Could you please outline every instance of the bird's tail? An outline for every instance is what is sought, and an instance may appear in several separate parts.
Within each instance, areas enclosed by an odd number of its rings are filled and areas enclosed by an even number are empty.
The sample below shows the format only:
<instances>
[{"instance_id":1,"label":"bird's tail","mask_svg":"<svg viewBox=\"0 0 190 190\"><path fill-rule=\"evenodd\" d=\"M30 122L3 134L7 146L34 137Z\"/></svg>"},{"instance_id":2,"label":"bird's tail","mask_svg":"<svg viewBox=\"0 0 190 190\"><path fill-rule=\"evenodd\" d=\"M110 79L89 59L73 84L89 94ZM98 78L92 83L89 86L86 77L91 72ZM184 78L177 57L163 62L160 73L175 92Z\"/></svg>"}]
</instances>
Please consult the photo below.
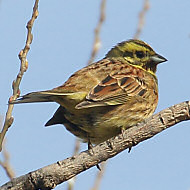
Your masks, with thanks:
<instances>
[{"instance_id":1,"label":"bird's tail","mask_svg":"<svg viewBox=\"0 0 190 190\"><path fill-rule=\"evenodd\" d=\"M50 102L54 101L55 93L54 93L47 91L37 91L39 92L34 92L26 94L27 95L22 96L15 100L9 101L9 104L13 104L28 103L43 102Z\"/></svg>"}]
</instances>

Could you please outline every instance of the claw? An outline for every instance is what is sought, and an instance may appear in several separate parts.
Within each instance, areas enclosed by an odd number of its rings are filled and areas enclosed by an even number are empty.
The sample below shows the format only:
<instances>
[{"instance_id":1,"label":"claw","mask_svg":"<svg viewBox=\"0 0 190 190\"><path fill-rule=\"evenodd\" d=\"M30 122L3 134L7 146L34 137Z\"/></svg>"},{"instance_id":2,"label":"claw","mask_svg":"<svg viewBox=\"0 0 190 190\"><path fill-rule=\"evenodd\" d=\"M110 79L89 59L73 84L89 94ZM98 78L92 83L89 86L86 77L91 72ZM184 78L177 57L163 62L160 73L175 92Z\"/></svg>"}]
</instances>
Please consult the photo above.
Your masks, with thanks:
<instances>
[{"instance_id":1,"label":"claw","mask_svg":"<svg viewBox=\"0 0 190 190\"><path fill-rule=\"evenodd\" d=\"M108 146L112 151L114 148L110 140L109 140L106 141Z\"/></svg>"},{"instance_id":2,"label":"claw","mask_svg":"<svg viewBox=\"0 0 190 190\"><path fill-rule=\"evenodd\" d=\"M132 149L132 147L129 147L128 153L130 153Z\"/></svg>"},{"instance_id":3,"label":"claw","mask_svg":"<svg viewBox=\"0 0 190 190\"><path fill-rule=\"evenodd\" d=\"M99 171L101 171L101 169L98 163L96 166Z\"/></svg>"}]
</instances>

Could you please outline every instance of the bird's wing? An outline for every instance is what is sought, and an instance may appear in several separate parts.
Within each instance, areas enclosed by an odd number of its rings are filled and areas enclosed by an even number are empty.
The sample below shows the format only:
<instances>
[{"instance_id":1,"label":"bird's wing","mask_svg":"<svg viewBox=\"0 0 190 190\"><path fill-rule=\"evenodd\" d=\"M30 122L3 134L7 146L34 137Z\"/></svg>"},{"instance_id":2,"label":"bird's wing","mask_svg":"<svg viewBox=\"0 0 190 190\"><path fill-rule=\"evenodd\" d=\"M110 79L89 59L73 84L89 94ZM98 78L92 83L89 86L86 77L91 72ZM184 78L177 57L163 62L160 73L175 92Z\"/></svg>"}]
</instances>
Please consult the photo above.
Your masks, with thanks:
<instances>
[{"instance_id":1,"label":"bird's wing","mask_svg":"<svg viewBox=\"0 0 190 190\"><path fill-rule=\"evenodd\" d=\"M114 75L109 75L91 90L89 94L87 95L86 100L78 104L76 107L78 109L93 107L97 106L116 105L123 104L125 103L132 98L136 97L143 98L146 93L146 86L143 81L143 79L141 79L137 76L124 75L120 74L116 74Z\"/></svg>"}]
</instances>

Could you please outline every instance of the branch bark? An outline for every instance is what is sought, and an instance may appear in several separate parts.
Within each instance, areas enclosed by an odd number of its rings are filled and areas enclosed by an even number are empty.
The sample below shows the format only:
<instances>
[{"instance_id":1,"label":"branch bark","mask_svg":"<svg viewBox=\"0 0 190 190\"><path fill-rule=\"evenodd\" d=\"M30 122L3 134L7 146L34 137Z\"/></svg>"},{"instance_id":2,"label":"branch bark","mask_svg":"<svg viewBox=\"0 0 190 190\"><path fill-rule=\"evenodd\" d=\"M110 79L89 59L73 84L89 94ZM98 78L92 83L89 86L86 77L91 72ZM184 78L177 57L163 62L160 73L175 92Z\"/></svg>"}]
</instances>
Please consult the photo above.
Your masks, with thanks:
<instances>
[{"instance_id":1,"label":"branch bark","mask_svg":"<svg viewBox=\"0 0 190 190\"><path fill-rule=\"evenodd\" d=\"M108 159L113 157L125 149L133 147L141 142L150 138L168 128L178 123L183 121L190 120L190 101L187 101L168 108L154 115L147 120L127 130L123 133L96 146L91 150L82 152L79 154L58 162L29 173L14 179L0 187L1 190L10 189L12 190L21 189L25 190L30 189L32 190L37 189L50 189L54 188L59 184L64 182L82 172Z\"/></svg>"}]
</instances>

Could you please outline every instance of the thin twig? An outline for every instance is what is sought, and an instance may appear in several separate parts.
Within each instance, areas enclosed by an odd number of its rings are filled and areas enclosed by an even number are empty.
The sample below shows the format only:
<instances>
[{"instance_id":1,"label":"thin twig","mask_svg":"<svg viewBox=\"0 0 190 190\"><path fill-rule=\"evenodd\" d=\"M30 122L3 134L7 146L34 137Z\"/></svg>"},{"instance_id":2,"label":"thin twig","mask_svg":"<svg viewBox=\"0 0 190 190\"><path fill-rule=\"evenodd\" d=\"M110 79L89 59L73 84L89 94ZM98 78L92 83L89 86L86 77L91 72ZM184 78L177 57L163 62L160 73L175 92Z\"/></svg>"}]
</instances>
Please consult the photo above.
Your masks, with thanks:
<instances>
[{"instance_id":1,"label":"thin twig","mask_svg":"<svg viewBox=\"0 0 190 190\"><path fill-rule=\"evenodd\" d=\"M143 8L140 12L139 15L139 19L136 32L134 36L134 39L138 39L142 31L145 21L145 15L149 9L150 7L149 0L144 0Z\"/></svg>"},{"instance_id":2,"label":"thin twig","mask_svg":"<svg viewBox=\"0 0 190 190\"><path fill-rule=\"evenodd\" d=\"M105 170L106 162L102 162L100 165L101 171L98 171L94 184L94 186L90 189L93 190L98 190L102 179L105 172Z\"/></svg>"},{"instance_id":3,"label":"thin twig","mask_svg":"<svg viewBox=\"0 0 190 190\"><path fill-rule=\"evenodd\" d=\"M105 14L106 0L102 0L100 8L100 15L99 20L94 32L95 34L94 39L93 46L90 58L88 62L88 65L92 64L92 63L94 60L101 46L100 33L101 28L103 23L105 20ZM104 172L105 166L104 168L104 164L101 164L101 172L99 169L94 183L94 187L91 189L98 189L99 186Z\"/></svg>"},{"instance_id":4,"label":"thin twig","mask_svg":"<svg viewBox=\"0 0 190 190\"><path fill-rule=\"evenodd\" d=\"M95 33L93 45L92 52L90 58L88 62L88 65L90 65L94 60L97 54L97 53L101 46L100 33L101 28L103 23L105 19L105 12L106 0L102 0L100 8L100 15L99 20L94 32Z\"/></svg>"},{"instance_id":5,"label":"thin twig","mask_svg":"<svg viewBox=\"0 0 190 190\"><path fill-rule=\"evenodd\" d=\"M14 178L15 176L15 174L10 164L10 156L5 147L6 138L3 143L3 149L2 154L4 158L3 159L5 160L1 161L0 159L0 164L4 169L6 173L10 180Z\"/></svg>"},{"instance_id":6,"label":"thin twig","mask_svg":"<svg viewBox=\"0 0 190 190\"><path fill-rule=\"evenodd\" d=\"M33 9L33 11L31 19L29 20L26 27L27 27L27 38L26 43L24 49L21 50L19 54L20 64L20 70L16 78L13 82L12 86L13 90L13 94L9 99L9 101L14 100L19 97L20 93L19 87L20 85L20 83L24 74L27 70L28 66L27 55L30 48L30 44L32 43L33 36L31 32L32 30L33 24L38 15L38 4L39 0L36 0ZM0 152L2 149L2 145L5 135L9 128L12 124L14 119L12 115L12 111L14 106L14 104L9 104L8 106L8 110L7 110L4 124L3 128L0 134Z\"/></svg>"},{"instance_id":7,"label":"thin twig","mask_svg":"<svg viewBox=\"0 0 190 190\"><path fill-rule=\"evenodd\" d=\"M121 152L138 144L154 136L170 127L175 125L180 122L190 120L190 101L186 101L175 105L168 108L154 115L147 120L128 129L121 134L102 143L94 147L93 148L93 155L88 152L90 151L84 151L79 154L53 164L46 166L35 171L29 172L29 173L14 179L0 187L1 190L5 190L9 189L14 190L20 189L25 190L46 189L50 189L54 188L59 184L64 182L82 172L106 160L115 156Z\"/></svg>"},{"instance_id":8,"label":"thin twig","mask_svg":"<svg viewBox=\"0 0 190 190\"><path fill-rule=\"evenodd\" d=\"M0 164L4 169L6 173L10 180L14 178L15 176L14 172L11 166L10 165L10 156L6 149L5 148L6 138L3 143L3 148L2 155L4 160L2 160L4 161L0 160ZM2 124L3 118L4 117L0 116L0 129L2 128Z\"/></svg>"},{"instance_id":9,"label":"thin twig","mask_svg":"<svg viewBox=\"0 0 190 190\"><path fill-rule=\"evenodd\" d=\"M80 149L80 142L78 138L76 138L74 152L73 151L73 155L74 157L77 153L78 155L78 153ZM73 190L76 179L76 176L68 180L68 190Z\"/></svg>"},{"instance_id":10,"label":"thin twig","mask_svg":"<svg viewBox=\"0 0 190 190\"><path fill-rule=\"evenodd\" d=\"M90 58L89 57L88 65L91 64L94 60L99 49L101 45L100 35L100 31L103 23L105 19L105 10L106 0L102 0L100 8L100 15L98 23L94 31L95 34L94 39L93 46ZM74 177L69 180L68 181L68 190L73 190L76 179L76 177ZM80 147L80 143L78 139L76 139L75 150L74 149L74 154L75 156L78 152ZM97 180L99 181L97 178L96 180L97 182ZM101 174L103 172L102 170ZM100 175L96 175L98 176ZM98 178L100 177L96 177Z\"/></svg>"},{"instance_id":11,"label":"thin twig","mask_svg":"<svg viewBox=\"0 0 190 190\"><path fill-rule=\"evenodd\" d=\"M0 164L4 169L6 173L10 180L14 178L15 176L14 172L10 164L10 156L8 152L5 147L6 142L6 138L3 143L3 150L2 152L3 160L0 160ZM2 127L3 122L2 124L3 119L3 116L0 116L0 130Z\"/></svg>"}]
</instances>

